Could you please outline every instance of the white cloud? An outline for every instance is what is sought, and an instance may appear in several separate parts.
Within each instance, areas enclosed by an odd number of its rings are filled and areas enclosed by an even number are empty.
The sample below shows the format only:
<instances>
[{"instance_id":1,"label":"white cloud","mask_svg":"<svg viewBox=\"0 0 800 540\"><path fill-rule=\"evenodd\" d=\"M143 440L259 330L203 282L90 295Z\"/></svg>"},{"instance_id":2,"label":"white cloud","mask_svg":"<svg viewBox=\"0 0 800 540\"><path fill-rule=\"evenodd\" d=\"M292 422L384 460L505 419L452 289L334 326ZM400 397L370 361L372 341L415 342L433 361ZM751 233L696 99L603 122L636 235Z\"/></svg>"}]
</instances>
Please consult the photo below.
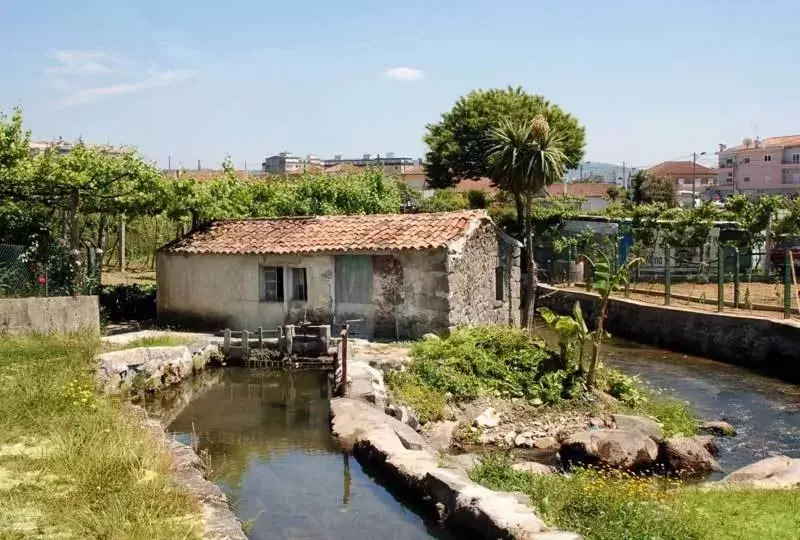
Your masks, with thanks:
<instances>
[{"instance_id":1,"label":"white cloud","mask_svg":"<svg viewBox=\"0 0 800 540\"><path fill-rule=\"evenodd\" d=\"M397 80L410 81L423 79L424 75L422 71L418 69L409 67L394 67L385 72L386 77Z\"/></svg>"},{"instance_id":2,"label":"white cloud","mask_svg":"<svg viewBox=\"0 0 800 540\"><path fill-rule=\"evenodd\" d=\"M134 93L153 88L166 86L187 80L195 75L194 71L186 70L166 70L164 71L150 71L147 78L134 81L117 83L79 90L70 94L58 101L57 106L63 108L87 103L103 97Z\"/></svg>"},{"instance_id":3,"label":"white cloud","mask_svg":"<svg viewBox=\"0 0 800 540\"><path fill-rule=\"evenodd\" d=\"M57 64L49 67L48 71L52 74L66 76L85 76L111 73L113 66L117 63L117 59L110 53L103 51L86 51L70 49L59 49L50 52L50 56Z\"/></svg>"}]
</instances>

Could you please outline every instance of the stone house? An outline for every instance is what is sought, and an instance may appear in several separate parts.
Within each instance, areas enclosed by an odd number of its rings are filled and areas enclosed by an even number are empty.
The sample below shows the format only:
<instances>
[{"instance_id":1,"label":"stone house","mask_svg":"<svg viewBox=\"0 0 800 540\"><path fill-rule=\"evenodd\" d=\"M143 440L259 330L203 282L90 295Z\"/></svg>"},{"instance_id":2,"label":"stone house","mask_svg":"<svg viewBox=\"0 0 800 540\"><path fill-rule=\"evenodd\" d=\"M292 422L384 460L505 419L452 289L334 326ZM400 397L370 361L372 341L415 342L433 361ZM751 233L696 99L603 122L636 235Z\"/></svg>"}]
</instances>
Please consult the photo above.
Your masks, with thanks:
<instances>
[{"instance_id":1,"label":"stone house","mask_svg":"<svg viewBox=\"0 0 800 540\"><path fill-rule=\"evenodd\" d=\"M161 248L157 254L157 303L160 322L209 329L270 329L308 317L311 322L337 325L347 320L360 320L354 327L363 336L413 338L453 326L480 323L517 324L519 319L520 244L497 228L484 210L435 213L382 215L356 215L215 221Z\"/></svg>"}]
</instances>

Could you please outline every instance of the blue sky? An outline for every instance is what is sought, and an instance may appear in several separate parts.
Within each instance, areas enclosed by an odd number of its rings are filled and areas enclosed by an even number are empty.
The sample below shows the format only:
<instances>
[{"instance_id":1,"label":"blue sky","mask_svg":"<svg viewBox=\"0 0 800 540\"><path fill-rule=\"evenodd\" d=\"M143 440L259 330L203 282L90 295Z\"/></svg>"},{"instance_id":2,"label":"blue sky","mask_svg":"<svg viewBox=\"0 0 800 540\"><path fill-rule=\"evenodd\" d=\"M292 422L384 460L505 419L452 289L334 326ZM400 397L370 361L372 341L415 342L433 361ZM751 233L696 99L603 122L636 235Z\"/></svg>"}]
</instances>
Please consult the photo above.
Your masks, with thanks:
<instances>
[{"instance_id":1,"label":"blue sky","mask_svg":"<svg viewBox=\"0 0 800 540\"><path fill-rule=\"evenodd\" d=\"M137 145L147 158L194 168L199 158L205 166L215 166L229 153L237 166L255 168L265 156L284 150L326 156L394 153L422 157L424 128L470 89L518 85L544 95L578 117L587 126L587 160L645 165L716 149L717 142L738 143L742 137L800 133L800 79L796 53L800 48L796 5L790 0L765 2L708 0L650 2L605 0L528 0L280 1L230 0L226 2L129 0L69 2L42 0L33 4L0 0L0 109L23 105L27 125L37 139L82 137L89 142Z\"/></svg>"}]
</instances>

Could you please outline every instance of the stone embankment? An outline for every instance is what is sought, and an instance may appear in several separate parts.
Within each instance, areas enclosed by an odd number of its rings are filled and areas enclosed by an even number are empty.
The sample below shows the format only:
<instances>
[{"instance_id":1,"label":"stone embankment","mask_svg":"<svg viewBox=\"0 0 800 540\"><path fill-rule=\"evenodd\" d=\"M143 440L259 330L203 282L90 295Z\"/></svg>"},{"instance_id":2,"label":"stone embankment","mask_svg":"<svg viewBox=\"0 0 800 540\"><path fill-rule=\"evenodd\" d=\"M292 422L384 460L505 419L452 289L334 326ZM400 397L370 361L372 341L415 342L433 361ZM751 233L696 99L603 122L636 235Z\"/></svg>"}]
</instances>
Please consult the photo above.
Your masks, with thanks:
<instances>
[{"instance_id":1,"label":"stone embankment","mask_svg":"<svg viewBox=\"0 0 800 540\"><path fill-rule=\"evenodd\" d=\"M362 464L384 479L396 490L402 491L427 512L437 516L450 528L467 532L473 537L488 539L511 538L530 540L578 540L580 535L550 528L535 514L526 497L520 494L495 492L473 482L467 475L465 469L474 467L475 462L459 463L457 459L447 462L438 455L435 446L436 436L430 444L408 423L397 419L399 408L385 407L387 395L383 380L382 372L355 354L355 361L348 363L348 397L331 400L332 431L346 451L351 451ZM452 429L441 427L440 444L449 446ZM397 358L383 357L377 362L373 356L373 363L399 362Z\"/></svg>"},{"instance_id":2,"label":"stone embankment","mask_svg":"<svg viewBox=\"0 0 800 540\"><path fill-rule=\"evenodd\" d=\"M135 391L165 389L204 369L219 349L218 343L204 336L189 345L173 347L146 347L126 349L97 355L95 377L101 389L108 393L125 393ZM176 484L195 496L201 507L205 538L211 540L247 540L242 525L232 510L227 497L218 486L205 478L205 470L201 459L193 448L168 437L161 422L149 417L144 409L130 403L127 407L155 437L161 439L172 456L172 470ZM144 337L154 337L144 331L131 334L114 336L103 340L111 343L122 344Z\"/></svg>"}]
</instances>

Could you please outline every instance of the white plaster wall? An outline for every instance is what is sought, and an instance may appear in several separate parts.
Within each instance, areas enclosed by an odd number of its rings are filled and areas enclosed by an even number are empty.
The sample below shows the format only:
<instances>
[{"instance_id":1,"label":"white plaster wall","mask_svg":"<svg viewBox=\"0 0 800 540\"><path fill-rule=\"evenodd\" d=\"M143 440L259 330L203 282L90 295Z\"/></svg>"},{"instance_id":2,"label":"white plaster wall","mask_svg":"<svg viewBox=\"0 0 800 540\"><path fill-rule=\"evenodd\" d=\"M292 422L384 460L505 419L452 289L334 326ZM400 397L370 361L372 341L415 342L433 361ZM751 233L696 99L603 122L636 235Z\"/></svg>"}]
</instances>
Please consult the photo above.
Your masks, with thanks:
<instances>
[{"instance_id":1,"label":"white plaster wall","mask_svg":"<svg viewBox=\"0 0 800 540\"><path fill-rule=\"evenodd\" d=\"M333 269L333 257L326 255L303 256L297 255L276 256L240 255L190 255L159 253L157 259L157 299L159 320L181 322L198 327L245 329L252 330L260 326L270 330L290 320L301 319L307 306L310 320L322 323L330 322ZM263 266L284 266L284 303L266 302L260 300L261 270ZM291 302L290 267L307 268L308 302Z\"/></svg>"}]
</instances>

